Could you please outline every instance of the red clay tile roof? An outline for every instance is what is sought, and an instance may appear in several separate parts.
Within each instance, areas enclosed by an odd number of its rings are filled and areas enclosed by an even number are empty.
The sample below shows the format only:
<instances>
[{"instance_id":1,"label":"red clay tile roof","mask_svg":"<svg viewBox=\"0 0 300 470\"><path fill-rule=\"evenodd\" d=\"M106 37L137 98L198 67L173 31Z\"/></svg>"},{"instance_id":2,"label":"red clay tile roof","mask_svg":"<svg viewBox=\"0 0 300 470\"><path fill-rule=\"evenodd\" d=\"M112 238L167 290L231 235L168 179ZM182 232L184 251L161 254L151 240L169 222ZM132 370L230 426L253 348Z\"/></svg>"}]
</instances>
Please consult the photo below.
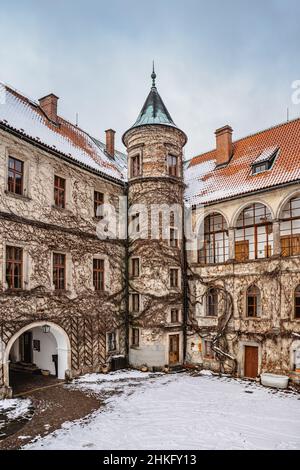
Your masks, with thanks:
<instances>
[{"instance_id":1,"label":"red clay tile roof","mask_svg":"<svg viewBox=\"0 0 300 470\"><path fill-rule=\"evenodd\" d=\"M77 163L102 174L120 181L126 181L127 165L127 156L116 150L114 160L106 153L104 144L73 124L58 116L58 125L56 125L49 120L38 104L9 87L0 82L0 123L9 129L12 129L36 142L65 156Z\"/></svg>"},{"instance_id":2,"label":"red clay tile roof","mask_svg":"<svg viewBox=\"0 0 300 470\"><path fill-rule=\"evenodd\" d=\"M192 204L205 204L219 201L229 198L293 182L300 182L300 118L284 123L233 142L233 157L226 167L216 168L216 149L195 157L188 163L185 173L185 179L188 187L186 191L186 200ZM262 153L272 147L279 147L279 153L271 169L256 175L252 175L252 164Z\"/></svg>"}]
</instances>

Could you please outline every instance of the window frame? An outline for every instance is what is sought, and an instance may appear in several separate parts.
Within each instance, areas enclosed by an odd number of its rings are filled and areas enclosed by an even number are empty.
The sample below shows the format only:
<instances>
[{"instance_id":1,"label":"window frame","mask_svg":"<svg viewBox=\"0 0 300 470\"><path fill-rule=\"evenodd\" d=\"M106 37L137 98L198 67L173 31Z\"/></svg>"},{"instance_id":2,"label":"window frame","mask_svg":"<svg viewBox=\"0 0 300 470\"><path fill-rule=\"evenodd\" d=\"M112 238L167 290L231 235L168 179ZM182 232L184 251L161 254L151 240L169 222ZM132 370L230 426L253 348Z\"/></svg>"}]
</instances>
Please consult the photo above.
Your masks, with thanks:
<instances>
[{"instance_id":1,"label":"window frame","mask_svg":"<svg viewBox=\"0 0 300 470\"><path fill-rule=\"evenodd\" d=\"M7 191L11 194L13 194L19 196L24 196L24 189L25 167L25 163L24 161L12 156L13 155L8 155L7 172ZM16 175L21 175L20 184L20 192L16 191L17 182L16 181ZM16 162L21 164L21 169L19 172L16 168ZM10 176L9 175L10 172L13 173L12 185L13 187L11 188ZM12 160L14 163L14 167L10 167L10 163Z\"/></svg>"},{"instance_id":2,"label":"window frame","mask_svg":"<svg viewBox=\"0 0 300 470\"><path fill-rule=\"evenodd\" d=\"M132 257L131 260L131 274L132 278L139 278L140 276L140 258L138 257ZM136 271L136 263L138 267Z\"/></svg>"},{"instance_id":3,"label":"window frame","mask_svg":"<svg viewBox=\"0 0 300 470\"><path fill-rule=\"evenodd\" d=\"M295 223L300 222L300 195L296 195L295 197L291 197L285 204L281 212L280 221L280 232L281 254L282 257L287 257L300 255L300 231L295 233L294 230L297 230L297 227L295 227ZM293 212L295 209L299 209L299 216L293 216ZM284 223L289 223L290 227L287 230L282 227ZM299 204L299 206L295 208L292 207L295 202ZM289 217L284 217L285 212ZM289 232L286 236L283 234ZM287 242L286 246L283 245Z\"/></svg>"},{"instance_id":4,"label":"window frame","mask_svg":"<svg viewBox=\"0 0 300 470\"><path fill-rule=\"evenodd\" d=\"M93 258L93 285L95 292L104 292L105 290L105 276L106 272L105 267L105 261L103 258L99 258L95 257L97 258ZM103 266L95 266L95 264L100 264Z\"/></svg>"},{"instance_id":5,"label":"window frame","mask_svg":"<svg viewBox=\"0 0 300 470\"><path fill-rule=\"evenodd\" d=\"M262 316L262 300L261 291L256 284L249 286L246 292L246 318L249 319L255 319L253 320L260 319ZM249 314L250 310L248 309L252 308L253 310L253 314L251 315ZM253 302L249 303L249 301L251 298ZM250 290L254 291L256 292L250 292L252 291Z\"/></svg>"},{"instance_id":6,"label":"window frame","mask_svg":"<svg viewBox=\"0 0 300 470\"><path fill-rule=\"evenodd\" d=\"M139 348L140 346L140 329L136 327L132 327L131 332L131 347L134 348Z\"/></svg>"},{"instance_id":7,"label":"window frame","mask_svg":"<svg viewBox=\"0 0 300 470\"><path fill-rule=\"evenodd\" d=\"M13 291L19 291L23 289L24 283L23 274L24 276L24 250L22 247L9 244L5 246L5 280L8 290ZM8 255L9 250L12 250L14 254L14 258L10 258ZM17 276L13 274L15 267L18 267L19 271ZM20 252L20 257L19 260L16 256L16 252ZM15 279L19 279L18 285L15 284ZM13 283L8 281L9 278L13 279ZM8 274L8 269L10 270L11 274Z\"/></svg>"},{"instance_id":8,"label":"window frame","mask_svg":"<svg viewBox=\"0 0 300 470\"><path fill-rule=\"evenodd\" d=\"M218 318L218 292L216 288L212 287L210 287L206 295L206 315L204 315L208 318ZM210 303L211 298L212 299L213 299L212 303ZM213 313L210 312L212 312L211 308L213 307Z\"/></svg>"},{"instance_id":9,"label":"window frame","mask_svg":"<svg viewBox=\"0 0 300 470\"><path fill-rule=\"evenodd\" d=\"M118 331L114 330L107 333L107 352L109 353L113 353L117 351L117 332ZM113 338L113 342L112 340ZM111 347L112 346L114 347Z\"/></svg>"},{"instance_id":10,"label":"window frame","mask_svg":"<svg viewBox=\"0 0 300 470\"><path fill-rule=\"evenodd\" d=\"M176 178L179 176L179 165L178 167L179 160L178 156L170 153L167 156L167 160L168 176ZM175 165L173 161L173 160L175 159ZM171 163L170 165L170 161L171 159Z\"/></svg>"},{"instance_id":11,"label":"window frame","mask_svg":"<svg viewBox=\"0 0 300 470\"><path fill-rule=\"evenodd\" d=\"M298 321L299 320L300 322L300 283L296 288L294 292L294 319ZM298 313L297 311L298 309Z\"/></svg>"},{"instance_id":12,"label":"window frame","mask_svg":"<svg viewBox=\"0 0 300 470\"><path fill-rule=\"evenodd\" d=\"M210 265L225 264L229 259L229 231L227 222L224 216L219 212L213 212L205 217L202 223L204 224L203 245L198 251L197 256L198 260L198 264L205 265ZM216 228L217 224L217 217L221 217L222 222L221 229L217 230ZM219 253L217 243L222 241L222 254ZM216 237L220 234L222 235L222 239L217 241ZM209 247L212 247L211 252L209 251ZM222 260L218 261L219 257ZM211 262L211 258L213 259Z\"/></svg>"},{"instance_id":13,"label":"window frame","mask_svg":"<svg viewBox=\"0 0 300 470\"><path fill-rule=\"evenodd\" d=\"M132 292L131 295L131 311L133 314L140 313L141 309L141 303L140 294L136 292ZM135 307L137 306L138 308L136 309ZM137 299L136 301L133 299Z\"/></svg>"},{"instance_id":14,"label":"window frame","mask_svg":"<svg viewBox=\"0 0 300 470\"><path fill-rule=\"evenodd\" d=\"M131 157L130 158L130 177L132 178L136 178L140 176L141 176L141 156L140 154L136 154Z\"/></svg>"},{"instance_id":15,"label":"window frame","mask_svg":"<svg viewBox=\"0 0 300 470\"><path fill-rule=\"evenodd\" d=\"M234 231L235 261L239 262L256 261L256 260L269 259L273 256L274 248L273 223L272 218L272 214L269 208L264 203L258 202L247 205L239 214L236 223ZM238 244L248 246L247 250L241 250L245 253L247 251L248 257L244 256L237 258L236 253L236 248ZM265 227L265 236L263 241L259 241L259 230L261 227ZM256 222L257 214L262 208L264 217L259 218L264 221L258 223ZM262 243L264 244L264 251L263 249L264 256L259 256L259 248ZM248 211L251 211L251 217L246 216ZM247 223L248 217L254 222ZM252 229L250 236L247 232ZM236 235L241 231L243 235ZM251 244L251 240L253 237L253 244ZM253 258L250 257L253 252ZM242 225L239 225L240 221ZM251 249L253 245L253 250Z\"/></svg>"},{"instance_id":16,"label":"window frame","mask_svg":"<svg viewBox=\"0 0 300 470\"><path fill-rule=\"evenodd\" d=\"M175 267L171 267L170 269L169 267L169 283L170 289L178 289L180 286L180 272L179 268ZM174 276L175 272L176 274L174 278ZM176 281L175 283L173 282Z\"/></svg>"},{"instance_id":17,"label":"window frame","mask_svg":"<svg viewBox=\"0 0 300 470\"><path fill-rule=\"evenodd\" d=\"M105 217L103 215L99 216L97 214L98 207L100 207L105 204L105 195L103 192L96 190L94 190L94 218L100 220L101 220ZM98 199L98 195L101 195L100 199L99 197Z\"/></svg>"},{"instance_id":18,"label":"window frame","mask_svg":"<svg viewBox=\"0 0 300 470\"><path fill-rule=\"evenodd\" d=\"M57 209L62 209L62 210L66 209L66 203L67 185L67 179L57 174L54 174L54 207ZM60 185L56 183L63 182L63 186L60 186Z\"/></svg>"},{"instance_id":19,"label":"window frame","mask_svg":"<svg viewBox=\"0 0 300 470\"><path fill-rule=\"evenodd\" d=\"M67 275L66 269L67 265L67 257L65 253L57 252L53 252L52 255L52 281L54 288L55 291L66 291ZM55 257L57 257L59 256L63 257L63 264L55 263ZM63 278L62 276L63 281L61 285L60 283L60 278L61 280L60 273L63 272ZM56 270L56 274L55 276L55 272ZM57 281L54 280L57 279Z\"/></svg>"}]
</instances>

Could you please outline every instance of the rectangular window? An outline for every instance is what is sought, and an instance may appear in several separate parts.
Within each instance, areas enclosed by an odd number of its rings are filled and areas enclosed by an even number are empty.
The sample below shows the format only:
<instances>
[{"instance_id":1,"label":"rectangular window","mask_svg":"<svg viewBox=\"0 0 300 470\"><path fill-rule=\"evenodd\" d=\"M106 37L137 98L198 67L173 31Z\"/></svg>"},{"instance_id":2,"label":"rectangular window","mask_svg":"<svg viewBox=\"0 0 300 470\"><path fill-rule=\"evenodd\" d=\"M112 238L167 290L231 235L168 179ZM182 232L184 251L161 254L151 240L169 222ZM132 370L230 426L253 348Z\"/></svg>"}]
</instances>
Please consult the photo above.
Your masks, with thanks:
<instances>
[{"instance_id":1,"label":"rectangular window","mask_svg":"<svg viewBox=\"0 0 300 470\"><path fill-rule=\"evenodd\" d=\"M54 180L54 202L56 207L59 208L64 209L65 207L66 186L66 180L60 177L55 175Z\"/></svg>"},{"instance_id":2,"label":"rectangular window","mask_svg":"<svg viewBox=\"0 0 300 470\"><path fill-rule=\"evenodd\" d=\"M173 288L178 288L179 286L179 270L176 268L171 268L170 271L170 287Z\"/></svg>"},{"instance_id":3,"label":"rectangular window","mask_svg":"<svg viewBox=\"0 0 300 470\"><path fill-rule=\"evenodd\" d=\"M204 352L205 358L210 359L214 359L215 357L214 352L212 348L212 341L205 340L204 343Z\"/></svg>"},{"instance_id":4,"label":"rectangular window","mask_svg":"<svg viewBox=\"0 0 300 470\"><path fill-rule=\"evenodd\" d=\"M14 290L18 289L22 289L23 256L23 249L18 247L8 246L6 248L6 281L9 289L13 289Z\"/></svg>"},{"instance_id":5,"label":"rectangular window","mask_svg":"<svg viewBox=\"0 0 300 470\"><path fill-rule=\"evenodd\" d=\"M114 331L109 333L108 333L107 337L108 349L109 352L112 352L116 350L116 332Z\"/></svg>"},{"instance_id":6,"label":"rectangular window","mask_svg":"<svg viewBox=\"0 0 300 470\"><path fill-rule=\"evenodd\" d=\"M132 346L135 347L139 347L140 339L140 332L138 328L132 328Z\"/></svg>"},{"instance_id":7,"label":"rectangular window","mask_svg":"<svg viewBox=\"0 0 300 470\"><path fill-rule=\"evenodd\" d=\"M300 319L300 291L298 291L297 293L296 291L295 300L295 317L296 319Z\"/></svg>"},{"instance_id":8,"label":"rectangular window","mask_svg":"<svg viewBox=\"0 0 300 470\"><path fill-rule=\"evenodd\" d=\"M134 293L131 295L132 301L132 312L136 313L140 311L140 295L136 293Z\"/></svg>"},{"instance_id":9,"label":"rectangular window","mask_svg":"<svg viewBox=\"0 0 300 470\"><path fill-rule=\"evenodd\" d=\"M8 191L15 194L22 195L23 193L23 189L24 167L24 163L21 161L12 157L9 157L8 170Z\"/></svg>"},{"instance_id":10,"label":"rectangular window","mask_svg":"<svg viewBox=\"0 0 300 470\"><path fill-rule=\"evenodd\" d=\"M98 208L102 206L104 203L104 194L100 192L96 191L94 191L94 216L97 218L102 219L103 217L103 215L98 215L97 210L98 212Z\"/></svg>"},{"instance_id":11,"label":"rectangular window","mask_svg":"<svg viewBox=\"0 0 300 470\"><path fill-rule=\"evenodd\" d=\"M140 215L141 214L137 213L131 216L133 217L131 218L132 222L132 234L139 234L140 232Z\"/></svg>"},{"instance_id":12,"label":"rectangular window","mask_svg":"<svg viewBox=\"0 0 300 470\"><path fill-rule=\"evenodd\" d=\"M177 309L171 309L171 322L172 324L176 324L179 323L179 310Z\"/></svg>"},{"instance_id":13,"label":"rectangular window","mask_svg":"<svg viewBox=\"0 0 300 470\"><path fill-rule=\"evenodd\" d=\"M131 263L131 268L132 276L135 277L139 277L140 275L140 262L139 258L132 258Z\"/></svg>"},{"instance_id":14,"label":"rectangular window","mask_svg":"<svg viewBox=\"0 0 300 470\"><path fill-rule=\"evenodd\" d=\"M170 228L170 246L174 248L178 247L178 232L176 228Z\"/></svg>"},{"instance_id":15,"label":"rectangular window","mask_svg":"<svg viewBox=\"0 0 300 470\"><path fill-rule=\"evenodd\" d=\"M105 277L105 273L104 260L102 259L94 259L93 262L93 284L96 291L104 291L105 289L105 283L104 281Z\"/></svg>"},{"instance_id":16,"label":"rectangular window","mask_svg":"<svg viewBox=\"0 0 300 470\"><path fill-rule=\"evenodd\" d=\"M169 176L177 177L178 175L178 161L177 156L172 155L168 155L168 172Z\"/></svg>"},{"instance_id":17,"label":"rectangular window","mask_svg":"<svg viewBox=\"0 0 300 470\"><path fill-rule=\"evenodd\" d=\"M140 176L140 157L141 156L137 155L131 158L131 178Z\"/></svg>"},{"instance_id":18,"label":"rectangular window","mask_svg":"<svg viewBox=\"0 0 300 470\"><path fill-rule=\"evenodd\" d=\"M65 265L66 263L66 258L64 254L54 253L53 254L53 283L56 291L57 290L65 290L66 282L65 283L66 269Z\"/></svg>"}]
</instances>

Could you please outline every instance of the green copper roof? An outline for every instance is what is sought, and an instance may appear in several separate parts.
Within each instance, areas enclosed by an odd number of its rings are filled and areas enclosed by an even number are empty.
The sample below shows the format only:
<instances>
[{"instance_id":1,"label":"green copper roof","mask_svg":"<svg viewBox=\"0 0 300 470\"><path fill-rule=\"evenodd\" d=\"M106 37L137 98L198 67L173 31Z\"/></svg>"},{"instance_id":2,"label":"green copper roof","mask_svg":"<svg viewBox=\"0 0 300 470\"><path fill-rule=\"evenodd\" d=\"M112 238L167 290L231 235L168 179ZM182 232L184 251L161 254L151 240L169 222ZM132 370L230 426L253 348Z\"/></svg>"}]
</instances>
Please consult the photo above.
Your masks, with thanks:
<instances>
[{"instance_id":1,"label":"green copper roof","mask_svg":"<svg viewBox=\"0 0 300 470\"><path fill-rule=\"evenodd\" d=\"M177 127L173 121L157 90L155 82L156 76L154 69L151 76L152 80L152 86L151 90L141 111L135 123L132 128L144 125L158 124L169 125L175 127Z\"/></svg>"}]
</instances>

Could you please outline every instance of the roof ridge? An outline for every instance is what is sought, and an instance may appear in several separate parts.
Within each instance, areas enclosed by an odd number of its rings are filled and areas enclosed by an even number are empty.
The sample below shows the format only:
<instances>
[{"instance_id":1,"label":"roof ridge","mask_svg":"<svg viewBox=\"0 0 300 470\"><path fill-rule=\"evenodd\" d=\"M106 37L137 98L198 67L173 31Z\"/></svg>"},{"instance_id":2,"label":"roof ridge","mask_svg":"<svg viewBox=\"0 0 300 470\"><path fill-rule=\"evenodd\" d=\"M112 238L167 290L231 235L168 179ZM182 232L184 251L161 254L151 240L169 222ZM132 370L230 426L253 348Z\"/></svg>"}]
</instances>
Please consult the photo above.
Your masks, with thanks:
<instances>
[{"instance_id":1,"label":"roof ridge","mask_svg":"<svg viewBox=\"0 0 300 470\"><path fill-rule=\"evenodd\" d=\"M28 103L40 109L41 109L39 102L33 99L27 95L13 87L9 85L4 82L0 81L0 84L10 91L18 95L21 99L25 99ZM101 140L94 137L87 131L85 130L81 127L72 122L68 119L61 115L58 115L58 118L63 121L64 121L65 124L72 126L73 129L76 130L80 131L88 137L94 140L96 139L97 140L102 143L105 148L105 143ZM116 149L116 151L123 155L125 155L125 153L121 152L122 151ZM46 114L45 117L47 117Z\"/></svg>"},{"instance_id":2,"label":"roof ridge","mask_svg":"<svg viewBox=\"0 0 300 470\"><path fill-rule=\"evenodd\" d=\"M265 129L251 133L245 136L233 141L233 145L246 139L272 130L284 126L286 126L300 120L300 116L295 118L288 121L275 124ZM212 149L205 151L204 152L194 156L187 160L186 159L186 163L190 162L195 159L216 151L216 148L212 148Z\"/></svg>"}]
</instances>

